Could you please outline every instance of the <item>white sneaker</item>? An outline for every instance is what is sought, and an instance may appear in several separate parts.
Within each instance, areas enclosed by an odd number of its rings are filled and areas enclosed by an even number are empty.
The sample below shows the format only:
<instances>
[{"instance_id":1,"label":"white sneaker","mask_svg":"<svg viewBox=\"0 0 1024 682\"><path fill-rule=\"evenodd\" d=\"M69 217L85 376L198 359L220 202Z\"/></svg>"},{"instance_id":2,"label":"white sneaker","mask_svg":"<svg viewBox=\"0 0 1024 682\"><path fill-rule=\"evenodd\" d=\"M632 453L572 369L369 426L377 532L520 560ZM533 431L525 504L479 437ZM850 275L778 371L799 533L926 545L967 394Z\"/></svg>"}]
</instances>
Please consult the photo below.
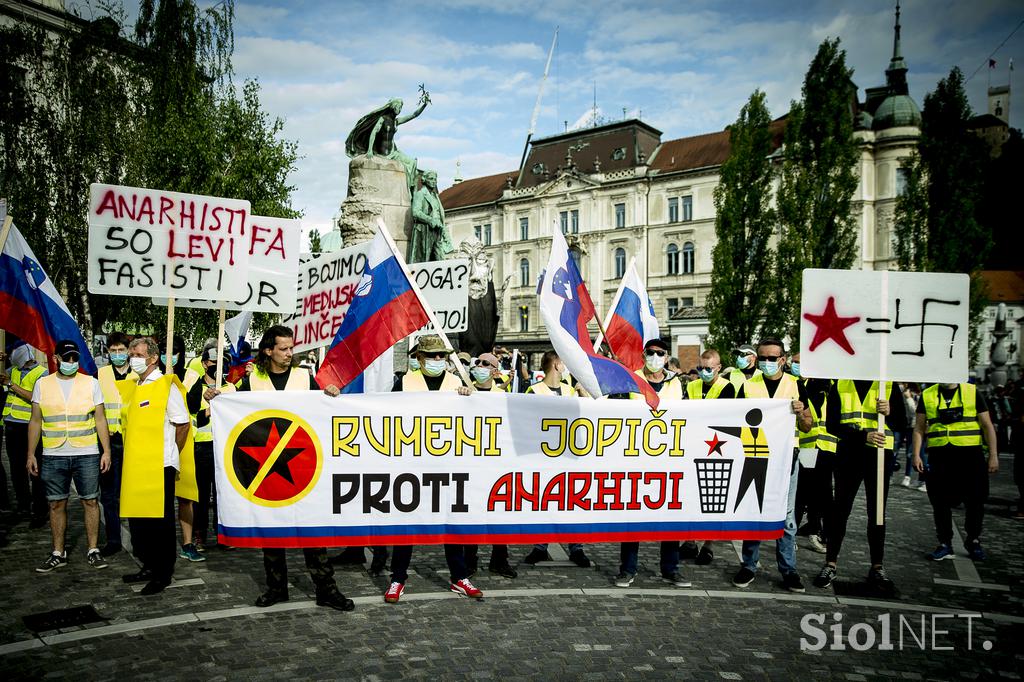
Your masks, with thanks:
<instances>
[{"instance_id":1,"label":"white sneaker","mask_svg":"<svg viewBox=\"0 0 1024 682\"><path fill-rule=\"evenodd\" d=\"M810 535L808 538L808 543L811 550L818 553L822 554L826 553L827 549L824 543L823 544L819 535Z\"/></svg>"},{"instance_id":2,"label":"white sneaker","mask_svg":"<svg viewBox=\"0 0 1024 682\"><path fill-rule=\"evenodd\" d=\"M906 475L905 475L902 480L901 485L903 487L909 488L910 486L911 481L911 477Z\"/></svg>"},{"instance_id":3,"label":"white sneaker","mask_svg":"<svg viewBox=\"0 0 1024 682\"><path fill-rule=\"evenodd\" d=\"M927 492L927 490L926 483L922 483L915 489L921 492Z\"/></svg>"}]
</instances>

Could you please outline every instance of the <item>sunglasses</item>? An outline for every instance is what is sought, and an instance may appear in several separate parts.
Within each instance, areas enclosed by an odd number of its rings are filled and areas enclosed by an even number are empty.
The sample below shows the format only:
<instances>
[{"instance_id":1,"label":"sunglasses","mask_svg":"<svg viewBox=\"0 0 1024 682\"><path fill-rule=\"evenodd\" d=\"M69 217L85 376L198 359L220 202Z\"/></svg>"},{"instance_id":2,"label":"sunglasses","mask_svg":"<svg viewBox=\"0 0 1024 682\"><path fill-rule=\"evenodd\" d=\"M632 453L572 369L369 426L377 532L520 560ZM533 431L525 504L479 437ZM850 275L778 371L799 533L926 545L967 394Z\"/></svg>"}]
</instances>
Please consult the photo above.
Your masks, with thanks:
<instances>
[{"instance_id":1,"label":"sunglasses","mask_svg":"<svg viewBox=\"0 0 1024 682\"><path fill-rule=\"evenodd\" d=\"M491 369L496 369L495 365L485 361L478 361L477 366L480 367Z\"/></svg>"},{"instance_id":2,"label":"sunglasses","mask_svg":"<svg viewBox=\"0 0 1024 682\"><path fill-rule=\"evenodd\" d=\"M757 357L759 361L776 361L783 357L782 355L769 356L763 355L758 355Z\"/></svg>"},{"instance_id":3,"label":"sunglasses","mask_svg":"<svg viewBox=\"0 0 1024 682\"><path fill-rule=\"evenodd\" d=\"M435 359L433 360L441 359L445 359L447 356L447 354L442 352L437 352L435 353L424 353L424 357L427 359Z\"/></svg>"},{"instance_id":4,"label":"sunglasses","mask_svg":"<svg viewBox=\"0 0 1024 682\"><path fill-rule=\"evenodd\" d=\"M703 371L707 370L709 371L713 371L717 368L716 367L708 366L698 366L697 369L699 371Z\"/></svg>"},{"instance_id":5,"label":"sunglasses","mask_svg":"<svg viewBox=\"0 0 1024 682\"><path fill-rule=\"evenodd\" d=\"M658 350L652 350L645 351L645 355L649 356L665 356L668 354L664 351Z\"/></svg>"}]
</instances>

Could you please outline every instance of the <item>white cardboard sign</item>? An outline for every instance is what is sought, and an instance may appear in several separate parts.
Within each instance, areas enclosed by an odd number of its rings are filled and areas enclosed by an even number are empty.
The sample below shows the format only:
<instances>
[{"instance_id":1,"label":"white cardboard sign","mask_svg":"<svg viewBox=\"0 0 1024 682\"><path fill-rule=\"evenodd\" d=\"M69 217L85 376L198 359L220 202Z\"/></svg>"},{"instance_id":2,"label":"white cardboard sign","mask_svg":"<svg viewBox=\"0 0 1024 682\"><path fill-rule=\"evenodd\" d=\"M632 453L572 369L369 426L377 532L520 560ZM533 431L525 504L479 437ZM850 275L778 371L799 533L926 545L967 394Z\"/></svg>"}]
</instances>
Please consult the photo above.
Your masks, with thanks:
<instances>
[{"instance_id":1,"label":"white cardboard sign","mask_svg":"<svg viewBox=\"0 0 1024 682\"><path fill-rule=\"evenodd\" d=\"M969 334L968 318L969 300L969 278L966 274L806 269L803 273L801 316L801 374L809 377L899 381L960 383L967 381Z\"/></svg>"},{"instance_id":2,"label":"white cardboard sign","mask_svg":"<svg viewBox=\"0 0 1024 682\"><path fill-rule=\"evenodd\" d=\"M302 232L301 221L297 220L258 216L252 215L249 220L250 228L248 233L249 259L247 289L241 298L227 302L226 309L236 311L250 310L258 312L288 314L294 310ZM219 308L219 302L202 299L198 300L178 298L175 302L175 306L212 309ZM167 298L154 297L153 302L159 305L167 305Z\"/></svg>"},{"instance_id":3,"label":"white cardboard sign","mask_svg":"<svg viewBox=\"0 0 1024 682\"><path fill-rule=\"evenodd\" d=\"M294 306L281 322L292 328L295 342L294 353L330 345L341 324L354 296L366 262L366 251L370 242L365 242L324 255L300 265ZM415 285L419 286L445 332L460 332L467 328L469 265L465 259L409 264Z\"/></svg>"},{"instance_id":4,"label":"white cardboard sign","mask_svg":"<svg viewBox=\"0 0 1024 682\"><path fill-rule=\"evenodd\" d=\"M112 185L92 184L90 188L88 259L88 289L93 293L127 296L166 297L218 300L234 300L245 296L249 258L250 203L246 201Z\"/></svg>"}]
</instances>

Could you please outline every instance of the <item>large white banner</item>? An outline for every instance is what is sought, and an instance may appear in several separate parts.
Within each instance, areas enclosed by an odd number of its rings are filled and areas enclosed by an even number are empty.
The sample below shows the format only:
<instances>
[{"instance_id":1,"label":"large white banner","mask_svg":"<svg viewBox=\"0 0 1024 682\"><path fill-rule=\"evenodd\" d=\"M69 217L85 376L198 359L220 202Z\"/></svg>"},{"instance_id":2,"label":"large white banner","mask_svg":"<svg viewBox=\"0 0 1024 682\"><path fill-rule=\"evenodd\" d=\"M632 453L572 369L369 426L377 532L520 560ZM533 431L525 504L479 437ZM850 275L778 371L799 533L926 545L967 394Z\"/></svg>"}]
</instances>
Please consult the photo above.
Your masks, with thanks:
<instances>
[{"instance_id":1,"label":"large white banner","mask_svg":"<svg viewBox=\"0 0 1024 682\"><path fill-rule=\"evenodd\" d=\"M808 269L803 271L801 325L801 363L803 376L825 378L958 383L967 381L969 336L969 276L964 274Z\"/></svg>"},{"instance_id":2,"label":"large white banner","mask_svg":"<svg viewBox=\"0 0 1024 682\"><path fill-rule=\"evenodd\" d=\"M93 293L132 296L218 300L235 300L245 295L249 257L251 208L248 201L93 183L90 190L88 257L88 290Z\"/></svg>"},{"instance_id":3,"label":"large white banner","mask_svg":"<svg viewBox=\"0 0 1024 682\"><path fill-rule=\"evenodd\" d=\"M247 289L242 297L226 302L226 310L287 314L294 310L302 232L300 220L258 216L252 215L249 222L248 248L249 258ZM214 309L219 308L220 302L210 300L177 298L175 306ZM152 301L159 305L167 305L167 299L157 297Z\"/></svg>"},{"instance_id":4,"label":"large white banner","mask_svg":"<svg viewBox=\"0 0 1024 682\"><path fill-rule=\"evenodd\" d=\"M283 319L281 323L292 328L295 343L294 352L301 352L329 345L336 334L352 301L366 262L367 242L324 255L300 265L294 306ZM461 332L467 329L469 261L456 259L408 265L415 281L434 310L439 322L446 332Z\"/></svg>"},{"instance_id":5,"label":"large white banner","mask_svg":"<svg viewBox=\"0 0 1024 682\"><path fill-rule=\"evenodd\" d=\"M641 401L610 401L509 394L401 393L330 397L318 392L223 394L212 401L220 540L231 545L276 547L461 543L525 544L548 541L602 542L671 539L772 539L782 534L793 453L794 418L787 400L664 401L655 413Z\"/></svg>"}]
</instances>

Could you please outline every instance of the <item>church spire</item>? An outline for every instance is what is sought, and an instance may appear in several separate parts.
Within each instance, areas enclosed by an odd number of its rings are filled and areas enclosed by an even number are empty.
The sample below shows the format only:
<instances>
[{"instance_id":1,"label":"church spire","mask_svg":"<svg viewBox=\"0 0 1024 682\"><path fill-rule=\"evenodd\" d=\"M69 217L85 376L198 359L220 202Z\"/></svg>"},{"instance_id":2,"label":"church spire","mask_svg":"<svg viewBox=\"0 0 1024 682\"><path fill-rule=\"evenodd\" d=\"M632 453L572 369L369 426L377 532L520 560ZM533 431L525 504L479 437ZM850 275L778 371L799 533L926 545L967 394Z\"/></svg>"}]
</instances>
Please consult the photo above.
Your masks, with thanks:
<instances>
[{"instance_id":1,"label":"church spire","mask_svg":"<svg viewBox=\"0 0 1024 682\"><path fill-rule=\"evenodd\" d=\"M902 60L900 41L900 7L899 0L897 0L895 11L894 43L893 52L893 60Z\"/></svg>"},{"instance_id":2,"label":"church spire","mask_svg":"<svg viewBox=\"0 0 1024 682\"><path fill-rule=\"evenodd\" d=\"M893 47L893 55L886 73L887 84L893 94L901 94L906 95L909 91L906 79L907 67L902 55L901 46L900 4L897 0L895 10L894 40Z\"/></svg>"}]
</instances>

